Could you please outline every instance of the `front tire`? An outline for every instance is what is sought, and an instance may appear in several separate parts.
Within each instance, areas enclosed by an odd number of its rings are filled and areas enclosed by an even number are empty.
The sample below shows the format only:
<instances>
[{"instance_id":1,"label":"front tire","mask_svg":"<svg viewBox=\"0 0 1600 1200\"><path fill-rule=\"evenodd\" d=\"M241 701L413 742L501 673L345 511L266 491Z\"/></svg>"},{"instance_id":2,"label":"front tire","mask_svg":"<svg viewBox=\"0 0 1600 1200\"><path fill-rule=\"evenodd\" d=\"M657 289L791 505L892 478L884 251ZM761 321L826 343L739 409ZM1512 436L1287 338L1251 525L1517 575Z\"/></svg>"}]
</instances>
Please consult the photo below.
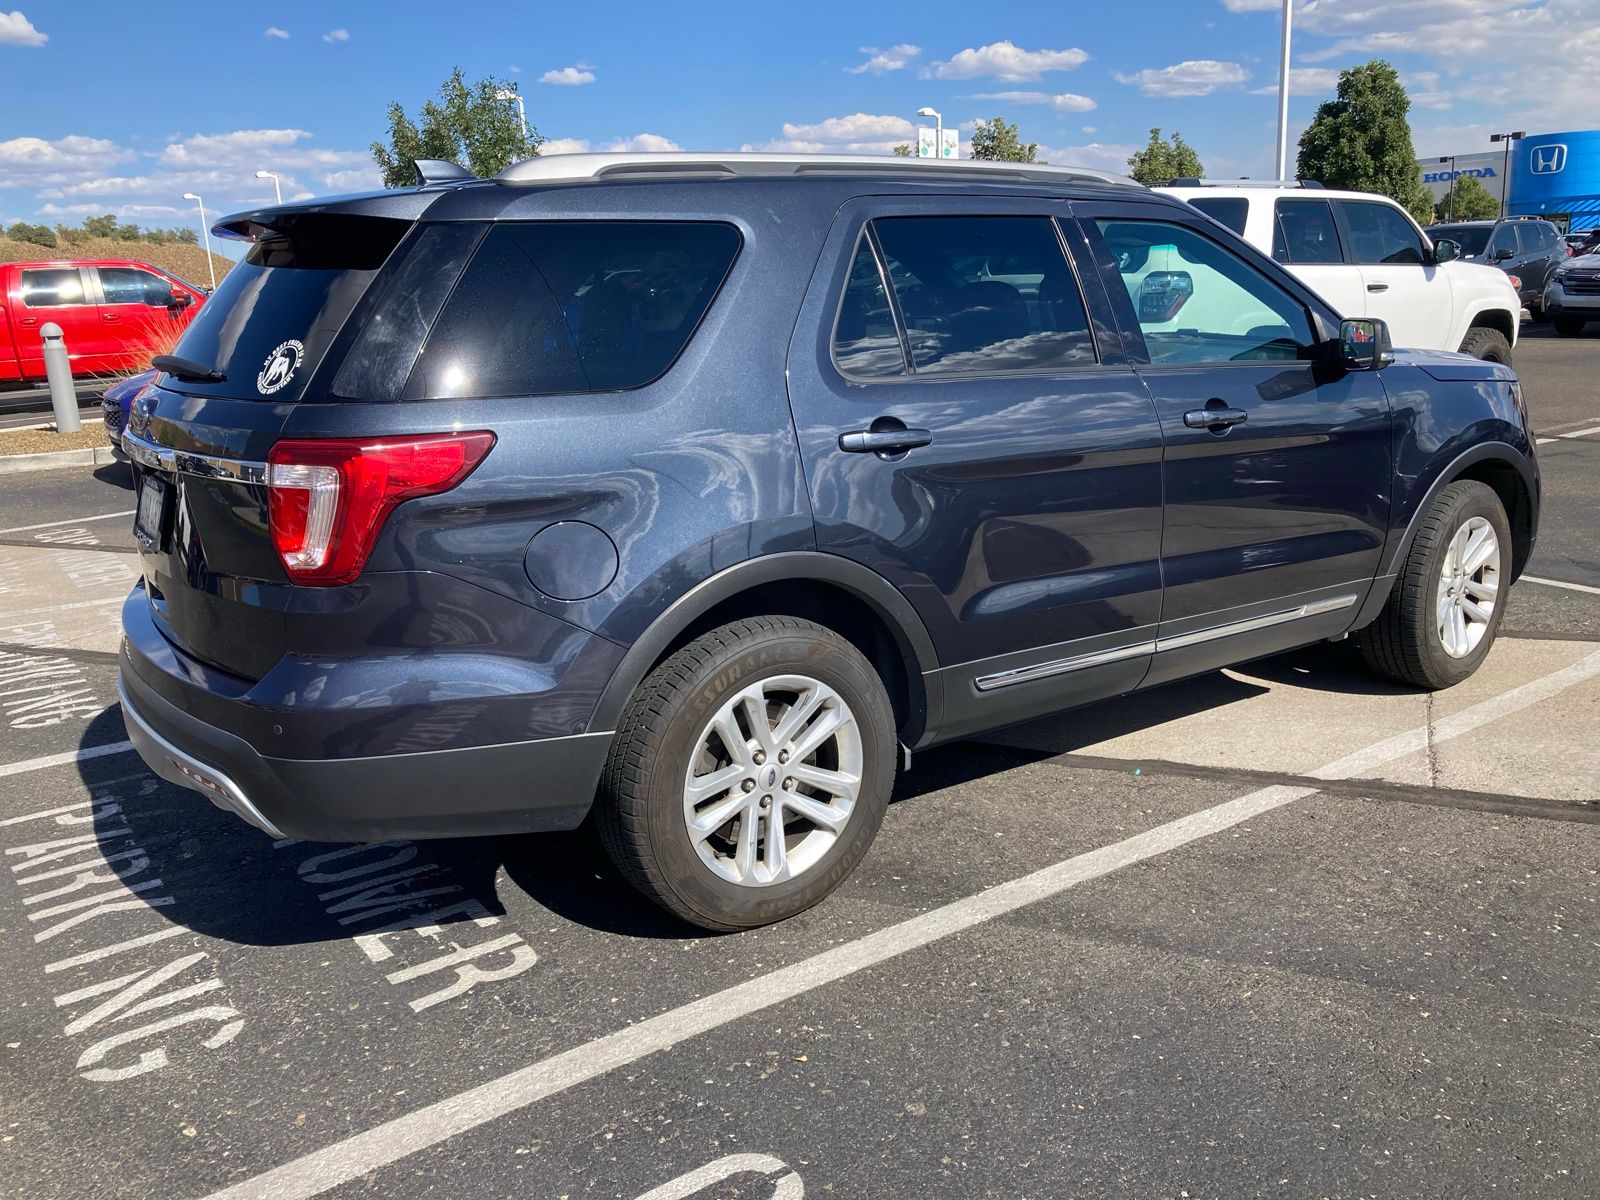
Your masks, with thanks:
<instances>
[{"instance_id":1,"label":"front tire","mask_svg":"<svg viewBox=\"0 0 1600 1200\"><path fill-rule=\"evenodd\" d=\"M1506 336L1498 330L1485 327L1477 327L1469 330L1464 338L1460 348L1461 352L1483 360L1510 365L1512 360L1512 349Z\"/></svg>"},{"instance_id":2,"label":"front tire","mask_svg":"<svg viewBox=\"0 0 1600 1200\"><path fill-rule=\"evenodd\" d=\"M1563 316L1554 318L1554 327L1557 334L1566 337L1574 337L1582 334L1586 324L1586 319Z\"/></svg>"},{"instance_id":3,"label":"front tire","mask_svg":"<svg viewBox=\"0 0 1600 1200\"><path fill-rule=\"evenodd\" d=\"M768 616L738 621L707 632L669 656L639 685L624 714L601 780L595 819L605 847L622 874L642 893L686 922L719 932L749 928L792 917L822 900L855 868L875 836L893 789L897 726L882 680L858 649L832 630L794 617Z\"/></svg>"},{"instance_id":4,"label":"front tire","mask_svg":"<svg viewBox=\"0 0 1600 1200\"><path fill-rule=\"evenodd\" d=\"M1471 676L1487 657L1502 621L1510 582L1512 544L1509 523L1497 493L1478 481L1459 481L1446 486L1433 501L1416 534L1387 603L1377 619L1355 636L1365 661L1381 675L1433 691L1452 686Z\"/></svg>"}]
</instances>

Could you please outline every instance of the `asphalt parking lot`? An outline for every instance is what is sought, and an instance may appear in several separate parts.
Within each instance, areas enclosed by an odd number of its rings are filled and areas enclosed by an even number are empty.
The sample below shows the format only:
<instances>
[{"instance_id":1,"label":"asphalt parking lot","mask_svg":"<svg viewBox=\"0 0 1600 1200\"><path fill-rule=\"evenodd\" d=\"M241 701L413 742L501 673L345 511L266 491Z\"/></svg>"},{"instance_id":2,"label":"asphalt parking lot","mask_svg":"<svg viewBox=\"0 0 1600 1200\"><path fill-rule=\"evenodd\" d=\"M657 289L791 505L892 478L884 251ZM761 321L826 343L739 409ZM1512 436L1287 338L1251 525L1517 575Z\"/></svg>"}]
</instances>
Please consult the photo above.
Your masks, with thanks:
<instances>
[{"instance_id":1,"label":"asphalt parking lot","mask_svg":"<svg viewBox=\"0 0 1600 1200\"><path fill-rule=\"evenodd\" d=\"M1321 646L918 756L863 867L825 905L780 926L724 938L687 931L628 892L587 834L354 847L273 842L194 795L154 780L127 751L114 688L119 603L137 575L124 467L0 477L0 1059L0 1182L14 1196L783 1197L1577 1196L1600 1195L1600 393L1600 334L1557 340L1543 326L1527 331L1517 360L1539 438L1546 499L1540 545L1485 669L1463 686L1429 697L1374 680L1339 646Z\"/></svg>"}]
</instances>

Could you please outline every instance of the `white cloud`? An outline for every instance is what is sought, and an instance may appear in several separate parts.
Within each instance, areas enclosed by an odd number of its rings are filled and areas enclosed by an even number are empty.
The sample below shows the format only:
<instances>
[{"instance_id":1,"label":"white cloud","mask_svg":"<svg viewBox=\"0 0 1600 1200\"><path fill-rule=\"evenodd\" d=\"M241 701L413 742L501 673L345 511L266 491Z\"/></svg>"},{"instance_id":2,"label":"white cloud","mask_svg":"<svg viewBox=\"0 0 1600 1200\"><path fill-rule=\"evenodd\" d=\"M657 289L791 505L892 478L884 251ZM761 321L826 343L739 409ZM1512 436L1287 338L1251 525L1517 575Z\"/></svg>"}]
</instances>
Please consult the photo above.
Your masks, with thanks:
<instances>
[{"instance_id":1,"label":"white cloud","mask_svg":"<svg viewBox=\"0 0 1600 1200\"><path fill-rule=\"evenodd\" d=\"M846 116L828 118L815 124L786 123L781 127L784 139L798 142L832 144L848 144L888 138L904 138L914 136L916 130L909 120L895 115L873 115L860 112Z\"/></svg>"},{"instance_id":2,"label":"white cloud","mask_svg":"<svg viewBox=\"0 0 1600 1200\"><path fill-rule=\"evenodd\" d=\"M609 152L675 152L683 150L679 144L663 136L652 133L640 133L627 138L616 139L607 146Z\"/></svg>"},{"instance_id":3,"label":"white cloud","mask_svg":"<svg viewBox=\"0 0 1600 1200\"><path fill-rule=\"evenodd\" d=\"M1331 93L1336 88L1340 72L1335 68L1307 67L1292 67L1289 76L1291 95L1302 96L1307 93ZM1278 90L1278 83L1275 77L1272 83L1250 91L1255 95L1275 95Z\"/></svg>"},{"instance_id":4,"label":"white cloud","mask_svg":"<svg viewBox=\"0 0 1600 1200\"><path fill-rule=\"evenodd\" d=\"M996 100L1014 104L1048 105L1057 111L1068 112L1087 112L1097 108L1096 102L1089 97L1074 93L1052 94L1040 91L1004 91L1000 92L977 94L969 98L983 100Z\"/></svg>"},{"instance_id":5,"label":"white cloud","mask_svg":"<svg viewBox=\"0 0 1600 1200\"><path fill-rule=\"evenodd\" d=\"M539 79L539 83L563 86L579 86L596 82L596 76L592 70L585 69L580 65L548 70Z\"/></svg>"},{"instance_id":6,"label":"white cloud","mask_svg":"<svg viewBox=\"0 0 1600 1200\"><path fill-rule=\"evenodd\" d=\"M8 13L0 11L0 45L13 45L33 47L44 46L48 41L48 35L37 29L20 10L14 10Z\"/></svg>"},{"instance_id":7,"label":"white cloud","mask_svg":"<svg viewBox=\"0 0 1600 1200\"><path fill-rule=\"evenodd\" d=\"M267 28L264 32L263 36L276 39L284 40L288 40L291 36L289 32L279 27L273 26Z\"/></svg>"},{"instance_id":8,"label":"white cloud","mask_svg":"<svg viewBox=\"0 0 1600 1200\"><path fill-rule=\"evenodd\" d=\"M1139 148L1129 144L1103 143L1094 142L1075 146L1055 147L1040 144L1036 155L1040 161L1055 165L1088 168L1126 174L1128 159Z\"/></svg>"},{"instance_id":9,"label":"white cloud","mask_svg":"<svg viewBox=\"0 0 1600 1200\"><path fill-rule=\"evenodd\" d=\"M1250 78L1250 73L1238 63L1209 60L1187 60L1167 67L1145 69L1130 75L1114 73L1118 82L1138 85L1143 95L1159 97L1188 97L1208 95L1220 89L1242 83Z\"/></svg>"},{"instance_id":10,"label":"white cloud","mask_svg":"<svg viewBox=\"0 0 1600 1200\"><path fill-rule=\"evenodd\" d=\"M539 147L541 155L564 154L589 152L590 144L586 139L566 138L545 139Z\"/></svg>"},{"instance_id":11,"label":"white cloud","mask_svg":"<svg viewBox=\"0 0 1600 1200\"><path fill-rule=\"evenodd\" d=\"M1089 59L1089 55L1081 49L1047 50L1029 51L1018 47L1009 41L999 41L982 47L963 49L949 60L932 63L925 73L931 77L945 79L962 79L993 77L1005 82L1018 82L1036 80L1045 72L1076 69Z\"/></svg>"},{"instance_id":12,"label":"white cloud","mask_svg":"<svg viewBox=\"0 0 1600 1200\"><path fill-rule=\"evenodd\" d=\"M915 45L906 43L882 49L875 47L860 47L860 52L869 56L866 61L854 67L846 68L850 73L864 73L881 74L902 69L922 53L921 48Z\"/></svg>"},{"instance_id":13,"label":"white cloud","mask_svg":"<svg viewBox=\"0 0 1600 1200\"><path fill-rule=\"evenodd\" d=\"M53 141L27 136L0 142L0 175L10 187L43 187L67 184L102 173L112 164L129 161L136 157L133 152L105 139L70 135Z\"/></svg>"},{"instance_id":14,"label":"white cloud","mask_svg":"<svg viewBox=\"0 0 1600 1200\"><path fill-rule=\"evenodd\" d=\"M322 40L326 42L333 43L348 42L350 39L350 35L347 29L341 28L336 28L326 33L322 36Z\"/></svg>"},{"instance_id":15,"label":"white cloud","mask_svg":"<svg viewBox=\"0 0 1600 1200\"><path fill-rule=\"evenodd\" d=\"M338 193L373 191L382 188L382 175L374 164L368 166L325 172L321 177L325 192ZM306 198L313 193L299 192L294 195L295 199ZM294 184L287 176L284 181L286 189Z\"/></svg>"}]
</instances>

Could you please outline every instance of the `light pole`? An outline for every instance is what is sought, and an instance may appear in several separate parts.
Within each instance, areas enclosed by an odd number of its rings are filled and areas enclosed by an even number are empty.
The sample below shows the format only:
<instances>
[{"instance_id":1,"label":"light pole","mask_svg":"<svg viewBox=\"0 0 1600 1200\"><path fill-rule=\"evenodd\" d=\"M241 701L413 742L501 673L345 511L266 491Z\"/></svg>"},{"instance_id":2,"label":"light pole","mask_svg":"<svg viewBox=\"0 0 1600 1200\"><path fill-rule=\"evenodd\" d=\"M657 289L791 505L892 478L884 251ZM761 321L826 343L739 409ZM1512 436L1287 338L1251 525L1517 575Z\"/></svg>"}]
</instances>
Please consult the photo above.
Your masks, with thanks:
<instances>
[{"instance_id":1,"label":"light pole","mask_svg":"<svg viewBox=\"0 0 1600 1200\"><path fill-rule=\"evenodd\" d=\"M185 193L183 199L195 201L199 210L200 226L210 274L212 293L216 288L216 281L214 265L209 239L209 232L204 211L203 201L200 195L193 193Z\"/></svg>"},{"instance_id":2,"label":"light pole","mask_svg":"<svg viewBox=\"0 0 1600 1200\"><path fill-rule=\"evenodd\" d=\"M263 169L255 172L256 179L272 178L275 191L276 202L281 205L282 201L280 177L278 174Z\"/></svg>"},{"instance_id":3,"label":"light pole","mask_svg":"<svg viewBox=\"0 0 1600 1200\"><path fill-rule=\"evenodd\" d=\"M935 119L936 125L935 153L934 157L939 158L942 154L943 143L942 132L942 114L928 106L917 109L916 116Z\"/></svg>"},{"instance_id":4,"label":"light pole","mask_svg":"<svg viewBox=\"0 0 1600 1200\"><path fill-rule=\"evenodd\" d=\"M1281 43L1276 168L1276 177L1280 180L1289 179L1288 150L1288 110L1290 90L1290 72L1293 11L1295 0L1283 0L1282 37ZM1305 0L1301 10L1308 12L1316 8L1320 0Z\"/></svg>"},{"instance_id":5,"label":"light pole","mask_svg":"<svg viewBox=\"0 0 1600 1200\"><path fill-rule=\"evenodd\" d=\"M509 100L514 101L517 107L524 145L529 141L524 101L519 92L507 89L500 89L495 94L495 98L504 101Z\"/></svg>"},{"instance_id":6,"label":"light pole","mask_svg":"<svg viewBox=\"0 0 1600 1200\"><path fill-rule=\"evenodd\" d=\"M1456 181L1455 156L1441 156L1438 161L1442 164L1449 163L1450 169L1449 189L1447 201L1448 219L1453 221L1455 217L1453 200Z\"/></svg>"},{"instance_id":7,"label":"light pole","mask_svg":"<svg viewBox=\"0 0 1600 1200\"><path fill-rule=\"evenodd\" d=\"M1508 214L1509 194L1509 155L1512 142L1522 140L1526 135L1525 131L1494 133L1490 135L1490 143L1504 143L1503 167L1501 178L1501 201L1500 214L1503 219Z\"/></svg>"}]
</instances>

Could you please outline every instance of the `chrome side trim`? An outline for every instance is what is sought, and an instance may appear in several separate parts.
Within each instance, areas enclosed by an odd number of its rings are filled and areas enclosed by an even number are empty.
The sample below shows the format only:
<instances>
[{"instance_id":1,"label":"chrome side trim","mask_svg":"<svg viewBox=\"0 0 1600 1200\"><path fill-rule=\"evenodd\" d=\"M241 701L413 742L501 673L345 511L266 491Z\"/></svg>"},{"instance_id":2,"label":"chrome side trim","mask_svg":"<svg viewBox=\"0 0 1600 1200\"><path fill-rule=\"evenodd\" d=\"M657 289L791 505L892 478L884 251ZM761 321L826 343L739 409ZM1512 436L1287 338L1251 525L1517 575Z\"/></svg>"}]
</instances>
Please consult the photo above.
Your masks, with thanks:
<instances>
[{"instance_id":1,"label":"chrome side trim","mask_svg":"<svg viewBox=\"0 0 1600 1200\"><path fill-rule=\"evenodd\" d=\"M180 450L158 445L126 431L123 436L123 448L130 458L148 468L169 472L189 474L202 477L228 479L249 484L266 485L268 464Z\"/></svg>"},{"instance_id":2,"label":"chrome side trim","mask_svg":"<svg viewBox=\"0 0 1600 1200\"><path fill-rule=\"evenodd\" d=\"M1088 668L1117 662L1154 653L1157 648L1157 642L1147 641L1108 650L1051 661L980 677L974 682L978 691L983 692Z\"/></svg>"},{"instance_id":3,"label":"chrome side trim","mask_svg":"<svg viewBox=\"0 0 1600 1200\"><path fill-rule=\"evenodd\" d=\"M218 807L230 812L274 838L284 838L284 834L267 819L230 777L179 749L153 729L132 704L119 673L117 687L125 723L136 749L149 767L164 779L200 793Z\"/></svg>"},{"instance_id":4,"label":"chrome side trim","mask_svg":"<svg viewBox=\"0 0 1600 1200\"><path fill-rule=\"evenodd\" d=\"M1222 638L1263 629L1314 616L1322 615L1354 606L1359 598L1355 593L1306 603L1294 608L1157 640L1156 647L1158 652L1183 648Z\"/></svg>"},{"instance_id":5,"label":"chrome side trim","mask_svg":"<svg viewBox=\"0 0 1600 1200\"><path fill-rule=\"evenodd\" d=\"M1136 643L1108 650L1060 659L979 677L974 683L978 691L984 692L1138 657L1182 648L1353 607L1360 599L1355 593L1306 603L1293 608L1208 628L1177 636Z\"/></svg>"}]
</instances>

